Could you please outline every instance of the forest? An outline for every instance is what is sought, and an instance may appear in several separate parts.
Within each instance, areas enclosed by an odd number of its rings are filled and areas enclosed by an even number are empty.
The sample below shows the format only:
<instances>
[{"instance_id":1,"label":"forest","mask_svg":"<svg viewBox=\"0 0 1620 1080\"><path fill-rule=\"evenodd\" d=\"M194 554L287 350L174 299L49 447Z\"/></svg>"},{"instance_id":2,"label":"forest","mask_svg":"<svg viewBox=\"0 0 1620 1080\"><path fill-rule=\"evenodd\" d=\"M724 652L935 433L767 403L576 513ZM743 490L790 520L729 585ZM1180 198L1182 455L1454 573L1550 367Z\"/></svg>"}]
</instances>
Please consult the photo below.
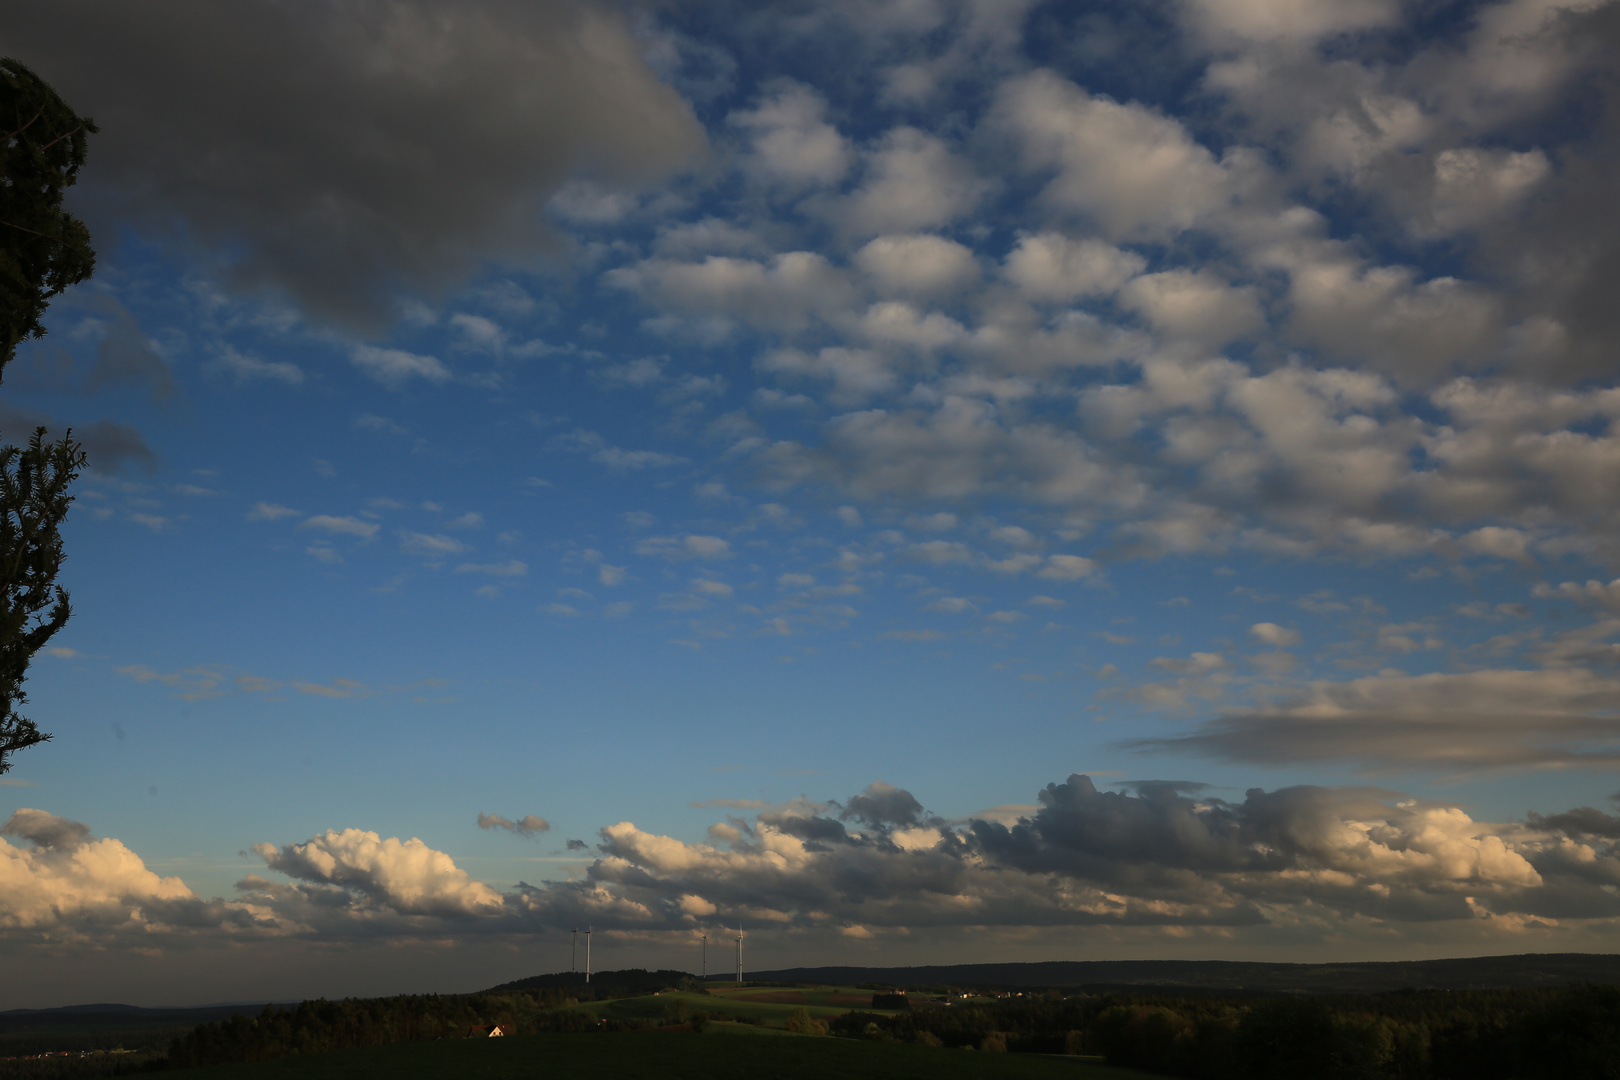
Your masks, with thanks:
<instances>
[{"instance_id":1,"label":"forest","mask_svg":"<svg viewBox=\"0 0 1620 1080\"><path fill-rule=\"evenodd\" d=\"M1620 1077L1620 988L1606 984L1562 988L1461 991L1418 990L1347 996L1268 996L1127 994L1065 995L1056 991L991 1005L915 1008L895 1015L853 1012L832 1020L831 1034L1020 1052L1097 1054L1118 1065L1194 1080L1383 1080L1516 1080Z\"/></svg>"},{"instance_id":2,"label":"forest","mask_svg":"<svg viewBox=\"0 0 1620 1080\"><path fill-rule=\"evenodd\" d=\"M655 1031L700 1033L745 1025L861 1041L1037 1055L1085 1055L1118 1066L1189 1080L1492 1080L1620 1080L1620 986L1602 985L1476 990L1415 989L1367 994L1320 995L1174 990L1120 992L1055 988L1014 994L1002 989L953 985L911 986L908 993L872 983L860 990L862 1004L830 1006L826 988L802 983L705 983L681 972L606 972L587 987L578 976L545 976L475 994L304 1001L203 1023L173 1039L165 1056L0 1062L0 1077L85 1076L258 1062L394 1044L463 1038L492 1023L513 1035L576 1034L605 1038ZM842 988L837 1000L849 1002L855 988Z\"/></svg>"}]
</instances>

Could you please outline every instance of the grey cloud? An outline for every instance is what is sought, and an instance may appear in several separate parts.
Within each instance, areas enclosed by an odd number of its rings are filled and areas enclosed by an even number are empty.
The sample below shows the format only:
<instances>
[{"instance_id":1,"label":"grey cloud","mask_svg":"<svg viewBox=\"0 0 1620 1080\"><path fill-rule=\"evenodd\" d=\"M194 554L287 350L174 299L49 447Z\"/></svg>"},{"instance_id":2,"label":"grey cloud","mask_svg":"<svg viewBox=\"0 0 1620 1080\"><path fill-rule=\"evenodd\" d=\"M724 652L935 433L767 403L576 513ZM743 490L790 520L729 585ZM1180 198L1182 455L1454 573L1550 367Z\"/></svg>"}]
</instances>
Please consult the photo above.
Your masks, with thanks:
<instances>
[{"instance_id":1,"label":"grey cloud","mask_svg":"<svg viewBox=\"0 0 1620 1080\"><path fill-rule=\"evenodd\" d=\"M1089 777L1076 774L1062 784L1050 784L1037 795L1042 808L1035 815L1010 827L987 821L972 822L973 833L981 849L997 859L1030 872L1057 872L1106 880L1116 879L1125 866L1154 866L1204 870L1234 870L1261 867L1266 862L1245 843L1237 813L1220 803L1200 804L1185 796L1175 784L1143 784L1138 795L1098 791Z\"/></svg>"},{"instance_id":2,"label":"grey cloud","mask_svg":"<svg viewBox=\"0 0 1620 1080\"><path fill-rule=\"evenodd\" d=\"M862 793L851 798L839 816L846 820L854 818L874 827L888 826L907 827L917 824L923 812L923 807L910 792L879 781L872 784Z\"/></svg>"},{"instance_id":3,"label":"grey cloud","mask_svg":"<svg viewBox=\"0 0 1620 1080\"><path fill-rule=\"evenodd\" d=\"M787 813L767 813L760 816L760 821L779 829L786 834L810 842L841 842L848 840L848 833L842 822L817 815L804 816Z\"/></svg>"},{"instance_id":4,"label":"grey cloud","mask_svg":"<svg viewBox=\"0 0 1620 1080\"><path fill-rule=\"evenodd\" d=\"M102 223L126 216L146 231L195 243L227 268L235 287L285 292L316 316L363 328L379 325L397 291L439 295L463 281L484 260L526 262L548 243L538 210L545 194L585 168L612 182L633 184L669 173L702 149L703 135L680 96L658 81L615 8L586 2L486 0L447 7L420 1L344 0L311 6L256 0L226 5L186 0L139 8L112 0L37 0L8 7L5 49L28 63L101 127L81 192L92 217Z\"/></svg>"},{"instance_id":5,"label":"grey cloud","mask_svg":"<svg viewBox=\"0 0 1620 1080\"><path fill-rule=\"evenodd\" d=\"M83 444L87 457L88 468L93 472L109 475L136 470L151 474L161 462L158 455L148 446L139 431L132 426L105 419L86 425L64 424L45 414L0 404L0 434L9 441L24 441L38 427L46 427L48 438L59 438L70 430L74 438Z\"/></svg>"},{"instance_id":6,"label":"grey cloud","mask_svg":"<svg viewBox=\"0 0 1620 1080\"><path fill-rule=\"evenodd\" d=\"M526 838L530 838L550 829L550 824L544 819L534 815L527 815L515 821L499 815L480 813L477 818L477 824L481 830L498 829L507 831Z\"/></svg>"},{"instance_id":7,"label":"grey cloud","mask_svg":"<svg viewBox=\"0 0 1620 1080\"><path fill-rule=\"evenodd\" d=\"M738 820L710 836L729 840L729 850L646 834L627 822L603 830L602 857L590 868L590 882L638 910L644 925L668 924L684 910L677 901L694 896L724 913L771 910L775 920L798 923L814 913L864 925L1067 924L1243 926L1272 921L1282 907L1299 915L1311 908L1411 922L1474 919L1476 903L1517 911L1530 902L1570 906L1589 902L1567 873L1551 885L1537 870L1551 864L1538 835L1475 822L1456 807L1410 800L1391 792L1304 787L1248 792L1241 804L1188 795L1202 785L1153 781L1136 783L1137 795L1098 791L1087 777L1076 775L1043 791L1040 810L1009 827L975 819L965 831L932 825L853 835L814 811L761 813L753 824ZM573 882L524 894L541 918L576 914L593 885Z\"/></svg>"},{"instance_id":8,"label":"grey cloud","mask_svg":"<svg viewBox=\"0 0 1620 1080\"><path fill-rule=\"evenodd\" d=\"M1576 836L1587 836L1611 839L1620 839L1620 816L1611 815L1591 807L1583 806L1559 813L1544 816L1532 811L1527 818L1530 825L1538 829L1555 830Z\"/></svg>"},{"instance_id":9,"label":"grey cloud","mask_svg":"<svg viewBox=\"0 0 1620 1080\"><path fill-rule=\"evenodd\" d=\"M1335 760L1377 767L1422 768L1446 772L1572 766L1605 767L1620 761L1620 680L1577 665L1581 662L1598 662L1612 654L1612 646L1577 632L1566 636L1546 657L1548 665L1541 670L1486 669L1472 672L1374 676L1342 682L1316 681L1272 705L1232 709L1203 722L1187 734L1130 741L1122 745L1139 750L1192 753L1227 761L1272 764Z\"/></svg>"},{"instance_id":10,"label":"grey cloud","mask_svg":"<svg viewBox=\"0 0 1620 1080\"><path fill-rule=\"evenodd\" d=\"M86 315L86 322L102 324L95 360L88 370L81 369L69 352L53 345L38 345L23 350L23 356L12 375L22 388L53 393L94 393L106 387L146 387L156 401L171 398L176 388L172 371L130 311L105 293L70 293L59 302L68 311Z\"/></svg>"},{"instance_id":11,"label":"grey cloud","mask_svg":"<svg viewBox=\"0 0 1620 1080\"><path fill-rule=\"evenodd\" d=\"M157 352L129 311L109 299L106 303L111 309L112 322L98 347L96 362L88 374L86 389L93 392L107 386L149 386L154 397L160 400L170 397L175 389L173 378L167 363Z\"/></svg>"},{"instance_id":12,"label":"grey cloud","mask_svg":"<svg viewBox=\"0 0 1620 1080\"><path fill-rule=\"evenodd\" d=\"M35 809L18 809L0 828L0 835L16 836L29 841L42 848L73 849L80 847L89 839L90 830L87 825Z\"/></svg>"}]
</instances>

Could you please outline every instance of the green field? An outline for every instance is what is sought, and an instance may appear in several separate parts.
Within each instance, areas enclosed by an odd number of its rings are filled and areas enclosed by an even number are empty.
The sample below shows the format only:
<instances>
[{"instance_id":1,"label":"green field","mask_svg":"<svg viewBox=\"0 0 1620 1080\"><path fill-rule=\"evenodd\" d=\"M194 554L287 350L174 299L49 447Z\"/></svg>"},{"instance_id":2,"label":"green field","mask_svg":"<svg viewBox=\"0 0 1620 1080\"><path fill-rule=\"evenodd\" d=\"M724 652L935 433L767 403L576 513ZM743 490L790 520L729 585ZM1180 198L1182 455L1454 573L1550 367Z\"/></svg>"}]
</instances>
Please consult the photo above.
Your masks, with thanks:
<instances>
[{"instance_id":1,"label":"green field","mask_svg":"<svg viewBox=\"0 0 1620 1080\"><path fill-rule=\"evenodd\" d=\"M1151 1080L1150 1075L1071 1057L1004 1054L808 1036L750 1038L653 1032L643 1033L542 1035L400 1044L264 1062L183 1070L172 1073L187 1080L432 1080L523 1080L573 1075L598 1080L653 1078L675 1080L818 1080L837 1077L852 1080L1056 1080Z\"/></svg>"},{"instance_id":2,"label":"green field","mask_svg":"<svg viewBox=\"0 0 1620 1080\"><path fill-rule=\"evenodd\" d=\"M581 1005L603 1018L654 1020L668 1017L673 1023L683 1005L687 1013L704 1012L721 1012L740 1017L755 1018L772 1027L782 1027L796 1008L805 1008L813 1018L828 1019L853 1010L887 1012L869 1008L872 992L843 987L776 988L766 987L720 988L710 987L707 992L674 991L604 1002L588 1002Z\"/></svg>"}]
</instances>

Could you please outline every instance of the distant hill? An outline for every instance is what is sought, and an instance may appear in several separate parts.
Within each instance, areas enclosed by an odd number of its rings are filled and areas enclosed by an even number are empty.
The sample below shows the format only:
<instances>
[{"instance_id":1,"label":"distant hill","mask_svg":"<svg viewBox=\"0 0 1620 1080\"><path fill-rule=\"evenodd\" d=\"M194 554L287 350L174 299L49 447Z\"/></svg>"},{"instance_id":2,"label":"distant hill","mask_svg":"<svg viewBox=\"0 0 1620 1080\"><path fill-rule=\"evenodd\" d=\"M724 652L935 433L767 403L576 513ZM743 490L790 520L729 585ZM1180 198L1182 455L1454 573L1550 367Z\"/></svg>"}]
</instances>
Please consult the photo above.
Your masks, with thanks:
<instances>
[{"instance_id":1,"label":"distant hill","mask_svg":"<svg viewBox=\"0 0 1620 1080\"><path fill-rule=\"evenodd\" d=\"M868 983L904 986L938 984L1022 989L1041 988L1086 988L1095 990L1164 989L1285 993L1372 993L1414 988L1449 990L1559 986L1580 983L1620 984L1620 955L1563 953L1439 960L1316 964L1179 960L1100 961L950 965L907 967L815 967L746 973L751 981L807 982L846 985Z\"/></svg>"},{"instance_id":2,"label":"distant hill","mask_svg":"<svg viewBox=\"0 0 1620 1080\"><path fill-rule=\"evenodd\" d=\"M138 1028L186 1027L227 1018L238 1013L254 1015L262 1011L265 1003L243 1003L184 1008L147 1008L111 1003L100 1003L45 1009L19 1009L0 1012L0 1037L58 1031L129 1030Z\"/></svg>"},{"instance_id":3,"label":"distant hill","mask_svg":"<svg viewBox=\"0 0 1620 1080\"><path fill-rule=\"evenodd\" d=\"M489 993L505 993L551 989L589 989L595 997L637 996L656 992L668 988L675 988L696 980L696 976L683 971L667 970L626 969L593 973L587 985L583 972L566 972L538 975L498 985L482 992Z\"/></svg>"}]
</instances>

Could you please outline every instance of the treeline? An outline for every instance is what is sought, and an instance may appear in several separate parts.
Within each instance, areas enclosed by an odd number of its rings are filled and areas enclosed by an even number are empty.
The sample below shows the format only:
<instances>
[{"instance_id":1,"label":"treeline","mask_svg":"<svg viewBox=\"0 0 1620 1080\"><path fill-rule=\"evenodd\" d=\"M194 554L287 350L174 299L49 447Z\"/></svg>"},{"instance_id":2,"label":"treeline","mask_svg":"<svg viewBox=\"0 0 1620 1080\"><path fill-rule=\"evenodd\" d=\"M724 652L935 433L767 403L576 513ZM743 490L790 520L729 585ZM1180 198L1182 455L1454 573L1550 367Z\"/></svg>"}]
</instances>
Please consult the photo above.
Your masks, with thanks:
<instances>
[{"instance_id":1,"label":"treeline","mask_svg":"<svg viewBox=\"0 0 1620 1080\"><path fill-rule=\"evenodd\" d=\"M1338 997L1256 998L1122 994L1064 998L1054 995L992 1005L921 1009L896 1016L852 1012L831 1021L832 1034L1017 1052L1102 1054L1112 1064L1199 1080L1467 1080L1620 1080L1620 987L1586 986L1557 989L1453 992L1417 991Z\"/></svg>"},{"instance_id":2,"label":"treeline","mask_svg":"<svg viewBox=\"0 0 1620 1080\"><path fill-rule=\"evenodd\" d=\"M305 1001L293 1007L268 1006L257 1016L236 1015L225 1021L204 1024L170 1044L167 1061L172 1068L254 1061L403 1042L465 1037L473 1027L498 1024L511 1033L596 1030L600 1025L595 1014L573 1007L577 1001L564 989L555 989L516 994L418 995L336 1001Z\"/></svg>"},{"instance_id":3,"label":"treeline","mask_svg":"<svg viewBox=\"0 0 1620 1080\"><path fill-rule=\"evenodd\" d=\"M392 1043L466 1037L473 1028L499 1024L508 1036L521 1034L637 1031L678 1026L700 1031L710 1020L761 1024L757 1017L734 1014L724 1009L692 1010L686 1002L674 999L655 1016L601 1018L574 996L574 987L560 987L523 993L401 996L391 998L305 1001L294 1007L267 1006L257 1016L237 1015L226 1020L204 1024L173 1042L160 1066L177 1068L267 1060ZM806 1033L821 1030L806 1015Z\"/></svg>"},{"instance_id":4,"label":"treeline","mask_svg":"<svg viewBox=\"0 0 1620 1080\"><path fill-rule=\"evenodd\" d=\"M506 994L544 990L560 990L579 1001L596 1000L640 996L667 989L688 989L701 985L701 980L684 971L634 968L596 972L587 983L583 972L562 972L534 976L498 985L483 992L487 994Z\"/></svg>"}]
</instances>

